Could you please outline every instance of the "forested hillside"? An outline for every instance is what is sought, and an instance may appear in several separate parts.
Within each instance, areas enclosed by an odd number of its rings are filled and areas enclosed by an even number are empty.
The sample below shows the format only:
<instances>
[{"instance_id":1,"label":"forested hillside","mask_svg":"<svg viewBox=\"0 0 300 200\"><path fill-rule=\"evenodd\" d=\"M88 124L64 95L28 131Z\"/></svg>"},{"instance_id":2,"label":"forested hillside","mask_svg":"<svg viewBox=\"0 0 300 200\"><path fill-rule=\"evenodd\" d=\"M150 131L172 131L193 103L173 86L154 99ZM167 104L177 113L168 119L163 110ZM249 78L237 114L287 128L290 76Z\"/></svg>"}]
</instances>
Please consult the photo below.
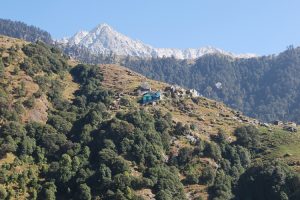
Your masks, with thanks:
<instances>
[{"instance_id":1,"label":"forested hillside","mask_svg":"<svg viewBox=\"0 0 300 200\"><path fill-rule=\"evenodd\" d=\"M300 105L298 102L300 95L299 91L300 87L298 79L299 75L300 57L300 48L296 48L290 47L285 51L277 55L250 58L248 59L234 59L231 57L218 54L204 56L196 60L180 60L173 58L159 58L145 59L134 57L129 57L125 58L112 54L108 56L91 54L87 48L69 47L64 47L64 52L71 56L84 62L97 64L102 63L119 63L152 79L163 81L173 84L177 84L189 88L196 88L203 96L224 102L229 106L245 113L246 115L270 122L276 120L300 122Z\"/></svg>"},{"instance_id":2,"label":"forested hillside","mask_svg":"<svg viewBox=\"0 0 300 200\"><path fill-rule=\"evenodd\" d=\"M184 86L188 88L195 88L203 95L216 100L221 101L234 108L242 111L247 115L267 121L279 120L300 122L300 106L299 102L300 98L300 48L289 47L287 50L276 56L266 56L247 59L235 59L222 55L209 55L201 57L195 61L177 60L173 58L151 59L145 60L128 58L124 60L123 65L145 75L150 78Z\"/></svg>"},{"instance_id":3,"label":"forested hillside","mask_svg":"<svg viewBox=\"0 0 300 200\"><path fill-rule=\"evenodd\" d=\"M282 126L273 126L265 127L256 120L245 117L220 103L201 97L179 97L166 94L156 105L140 105L138 101L140 97L135 92L136 87L143 81L148 81L154 89L161 90L169 85L150 80L140 75L119 66L100 66L80 64L70 60L57 49L41 43L27 43L21 40L0 36L0 43L0 174L0 199L78 199L82 200L101 199L156 199L160 200L179 199L239 199L262 200L287 199L296 200L300 198L300 183L299 170L300 166L299 147L300 138L299 133L282 130Z\"/></svg>"},{"instance_id":4,"label":"forested hillside","mask_svg":"<svg viewBox=\"0 0 300 200\"><path fill-rule=\"evenodd\" d=\"M22 22L9 20L7 19L0 19L0 35L4 35L16 38L22 39L26 41L33 42L35 42L39 40L49 44L53 43L53 41L51 35L47 32L37 27L28 25Z\"/></svg>"}]
</instances>

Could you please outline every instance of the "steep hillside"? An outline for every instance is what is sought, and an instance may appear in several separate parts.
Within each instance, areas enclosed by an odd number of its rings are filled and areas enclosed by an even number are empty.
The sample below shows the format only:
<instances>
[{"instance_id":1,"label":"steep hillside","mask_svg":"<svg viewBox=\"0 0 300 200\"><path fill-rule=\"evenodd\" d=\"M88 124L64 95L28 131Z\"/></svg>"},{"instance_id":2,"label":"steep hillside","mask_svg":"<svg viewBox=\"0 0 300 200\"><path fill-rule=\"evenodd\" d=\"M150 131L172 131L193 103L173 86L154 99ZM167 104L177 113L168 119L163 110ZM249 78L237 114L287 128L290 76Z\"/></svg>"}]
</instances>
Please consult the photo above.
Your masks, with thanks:
<instances>
[{"instance_id":1,"label":"steep hillside","mask_svg":"<svg viewBox=\"0 0 300 200\"><path fill-rule=\"evenodd\" d=\"M81 64L69 59L58 50L39 42L34 44L11 38L0 36L0 43L0 102L0 199L133 199L178 199L277 199L288 198L294 200L299 199L300 191L300 158L299 150L300 136L294 124L278 125L265 124L244 116L240 113L228 108L223 104L197 95L191 91L152 80L118 65L104 65L98 66ZM141 105L142 91L152 89L144 95L159 94L161 98Z\"/></svg>"},{"instance_id":2,"label":"steep hillside","mask_svg":"<svg viewBox=\"0 0 300 200\"><path fill-rule=\"evenodd\" d=\"M236 138L234 135L234 131L237 127L252 125L258 128L262 133L264 140L268 140L265 145L269 145L269 141L273 145L272 152L268 152L268 158L274 158L275 154L279 159L284 153L293 154L283 159L296 167L297 171L300 171L300 165L295 165L294 161L297 161L300 157L298 143L300 138L300 134L290 134L284 130L285 126L290 126L294 127L295 125L291 123L283 123L275 125L264 123L258 120L244 116L241 112L235 110L228 107L222 103L202 97L191 97L187 96L183 98L169 96L167 91L159 104L145 108L151 110L159 110L165 113L171 113L173 122L178 123L188 124L195 128L195 132L191 131L198 137L205 138L209 140L221 130L227 134L228 140L234 141ZM103 82L103 85L116 93L117 98L120 102L120 97L130 99L130 102L135 102L135 106L139 106L138 100L142 97L136 93L136 89L145 82L152 86L152 90L163 91L170 86L169 84L149 79L125 67L117 65L99 65L104 77ZM283 149L290 144L290 148L286 149L280 157L280 149ZM115 113L119 109L113 109ZM124 109L121 105L121 110Z\"/></svg>"}]
</instances>

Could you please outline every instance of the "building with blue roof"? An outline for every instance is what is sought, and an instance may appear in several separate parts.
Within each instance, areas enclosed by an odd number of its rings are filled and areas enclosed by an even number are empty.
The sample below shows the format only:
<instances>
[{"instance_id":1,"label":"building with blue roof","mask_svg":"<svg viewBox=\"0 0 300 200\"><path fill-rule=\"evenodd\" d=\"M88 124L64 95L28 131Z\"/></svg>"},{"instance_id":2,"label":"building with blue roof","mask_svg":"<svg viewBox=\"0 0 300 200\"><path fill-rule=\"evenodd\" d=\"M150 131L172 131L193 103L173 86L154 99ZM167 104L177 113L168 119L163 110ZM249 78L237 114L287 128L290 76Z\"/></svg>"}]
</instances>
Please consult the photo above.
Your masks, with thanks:
<instances>
[{"instance_id":1,"label":"building with blue roof","mask_svg":"<svg viewBox=\"0 0 300 200\"><path fill-rule=\"evenodd\" d=\"M151 103L157 101L161 99L161 94L158 90L157 92L148 92L144 94L143 95L141 101L142 104L146 104Z\"/></svg>"}]
</instances>

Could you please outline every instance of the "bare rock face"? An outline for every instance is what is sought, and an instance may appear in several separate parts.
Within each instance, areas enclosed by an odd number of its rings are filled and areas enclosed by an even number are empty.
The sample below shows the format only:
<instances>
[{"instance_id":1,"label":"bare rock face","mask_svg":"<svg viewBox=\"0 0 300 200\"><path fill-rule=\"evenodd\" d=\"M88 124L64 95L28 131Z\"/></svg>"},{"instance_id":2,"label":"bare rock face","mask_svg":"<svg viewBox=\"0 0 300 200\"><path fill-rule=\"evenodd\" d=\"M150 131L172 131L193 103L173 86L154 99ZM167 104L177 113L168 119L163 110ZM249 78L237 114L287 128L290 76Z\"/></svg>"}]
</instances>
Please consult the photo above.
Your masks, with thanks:
<instances>
[{"instance_id":1,"label":"bare rock face","mask_svg":"<svg viewBox=\"0 0 300 200\"><path fill-rule=\"evenodd\" d=\"M217 48L211 47L204 47L196 49L188 49L164 48L155 48L140 41L132 39L116 31L107 24L101 24L92 30L88 32L89 31L80 31L73 36L69 38L64 38L58 41L57 42L63 45L76 46L82 46L89 49L92 53L97 54L108 54L113 53L117 55L126 56L134 56L146 58L149 57L174 57L178 59L194 59L202 56L208 54L221 54L233 57L234 58L244 58L255 57L255 54L243 54L237 55Z\"/></svg>"}]
</instances>

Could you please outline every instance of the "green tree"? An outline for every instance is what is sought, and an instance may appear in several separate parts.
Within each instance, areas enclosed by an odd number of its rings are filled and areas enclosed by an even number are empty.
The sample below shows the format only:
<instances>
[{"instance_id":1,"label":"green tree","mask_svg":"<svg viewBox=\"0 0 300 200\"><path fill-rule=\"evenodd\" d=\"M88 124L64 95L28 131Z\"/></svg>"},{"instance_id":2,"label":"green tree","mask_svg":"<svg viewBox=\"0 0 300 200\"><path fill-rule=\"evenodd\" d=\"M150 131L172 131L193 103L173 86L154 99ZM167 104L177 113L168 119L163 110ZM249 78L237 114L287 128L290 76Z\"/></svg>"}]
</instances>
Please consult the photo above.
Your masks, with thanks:
<instances>
[{"instance_id":1,"label":"green tree","mask_svg":"<svg viewBox=\"0 0 300 200\"><path fill-rule=\"evenodd\" d=\"M91 190L89 186L88 185L84 183L85 184L80 184L79 189L79 194L78 198L81 200L91 200L92 196L91 194Z\"/></svg>"},{"instance_id":2,"label":"green tree","mask_svg":"<svg viewBox=\"0 0 300 200\"><path fill-rule=\"evenodd\" d=\"M56 191L57 193L56 185L52 182L46 182L44 185L44 189L43 187L44 192L44 196L43 198L47 200L55 200L56 198Z\"/></svg>"},{"instance_id":3,"label":"green tree","mask_svg":"<svg viewBox=\"0 0 300 200\"><path fill-rule=\"evenodd\" d=\"M211 189L214 197L214 199L219 200L226 199L230 199L233 197L231 189L231 178L230 176L225 174L223 170L218 170L218 172L217 172L214 184Z\"/></svg>"},{"instance_id":4,"label":"green tree","mask_svg":"<svg viewBox=\"0 0 300 200\"><path fill-rule=\"evenodd\" d=\"M61 159L59 163L59 171L58 177L61 183L67 183L72 177L74 172L72 170L72 158L67 154L63 154Z\"/></svg>"},{"instance_id":5,"label":"green tree","mask_svg":"<svg viewBox=\"0 0 300 200\"><path fill-rule=\"evenodd\" d=\"M201 175L199 178L199 182L201 182L203 184L211 185L214 181L216 174L216 169L214 169L211 165L207 165L207 166L203 168Z\"/></svg>"},{"instance_id":6,"label":"green tree","mask_svg":"<svg viewBox=\"0 0 300 200\"><path fill-rule=\"evenodd\" d=\"M25 136L22 141L19 145L19 153L22 155L31 155L34 151L36 147L36 144L35 139L27 136Z\"/></svg>"},{"instance_id":7,"label":"green tree","mask_svg":"<svg viewBox=\"0 0 300 200\"><path fill-rule=\"evenodd\" d=\"M193 149L188 147L184 147L180 149L178 155L178 159L177 157L178 163L179 165L183 165L191 161L192 157Z\"/></svg>"},{"instance_id":8,"label":"green tree","mask_svg":"<svg viewBox=\"0 0 300 200\"><path fill-rule=\"evenodd\" d=\"M237 199L241 199L258 200L290 199L295 200L300 197L300 177L289 169L288 166L279 163L271 162L267 162L267 163L249 168L240 178L237 185L236 194Z\"/></svg>"},{"instance_id":9,"label":"green tree","mask_svg":"<svg viewBox=\"0 0 300 200\"><path fill-rule=\"evenodd\" d=\"M9 195L8 194L5 188L1 185L0 186L0 199L4 199L2 200L7 199L5 198Z\"/></svg>"},{"instance_id":10,"label":"green tree","mask_svg":"<svg viewBox=\"0 0 300 200\"><path fill-rule=\"evenodd\" d=\"M259 149L260 145L260 143L259 132L257 128L253 126L245 126L237 128L234 132L234 134L237 138L236 143L240 145L253 150L256 151Z\"/></svg>"},{"instance_id":11,"label":"green tree","mask_svg":"<svg viewBox=\"0 0 300 200\"><path fill-rule=\"evenodd\" d=\"M209 143L207 142L205 146L204 153L204 155L212 158L217 161L219 161L222 157L220 147L213 142L209 142Z\"/></svg>"}]
</instances>

